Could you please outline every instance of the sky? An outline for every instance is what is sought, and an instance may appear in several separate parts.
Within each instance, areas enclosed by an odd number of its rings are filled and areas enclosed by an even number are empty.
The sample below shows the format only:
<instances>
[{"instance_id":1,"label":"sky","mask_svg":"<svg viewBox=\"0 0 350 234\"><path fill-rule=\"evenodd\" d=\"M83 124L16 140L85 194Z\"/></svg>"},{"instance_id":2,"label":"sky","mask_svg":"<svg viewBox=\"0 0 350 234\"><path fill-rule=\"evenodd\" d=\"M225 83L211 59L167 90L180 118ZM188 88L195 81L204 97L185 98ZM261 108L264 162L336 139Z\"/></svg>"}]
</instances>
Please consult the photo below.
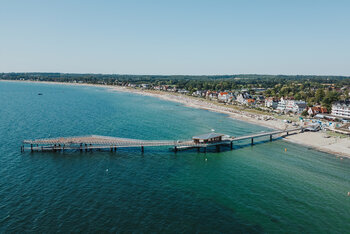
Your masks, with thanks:
<instances>
[{"instance_id":1,"label":"sky","mask_svg":"<svg viewBox=\"0 0 350 234\"><path fill-rule=\"evenodd\" d=\"M52 72L75 73L132 74L174 75L178 74L197 75L242 74L340 75L350 76L350 0L219 0L178 0L142 1L138 0L114 1L102 0L98 1L82 0L36 0L0 0L0 72Z\"/></svg>"}]
</instances>

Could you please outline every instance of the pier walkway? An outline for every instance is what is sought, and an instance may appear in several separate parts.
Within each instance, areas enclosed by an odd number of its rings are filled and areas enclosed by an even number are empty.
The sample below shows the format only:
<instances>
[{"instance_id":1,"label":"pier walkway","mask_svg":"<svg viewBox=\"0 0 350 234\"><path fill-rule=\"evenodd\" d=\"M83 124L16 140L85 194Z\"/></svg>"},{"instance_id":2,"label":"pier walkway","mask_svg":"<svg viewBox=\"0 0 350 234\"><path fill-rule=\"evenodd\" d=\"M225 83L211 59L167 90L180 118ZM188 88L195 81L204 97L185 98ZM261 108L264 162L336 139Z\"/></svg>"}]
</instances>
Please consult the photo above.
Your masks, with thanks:
<instances>
[{"instance_id":1,"label":"pier walkway","mask_svg":"<svg viewBox=\"0 0 350 234\"><path fill-rule=\"evenodd\" d=\"M77 150L81 151L104 150L116 151L119 148L132 148L139 147L143 153L144 151L144 147L150 147L169 146L173 148L175 152L182 150L197 148L199 152L200 148L204 148L204 152L206 152L207 147L215 146L218 151L220 151L220 146L228 145L233 150L233 143L242 140L251 139L251 144L254 145L254 139L259 137L270 136L270 141L272 141L274 135L279 135L302 132L303 128L295 128L282 131L265 132L237 137L224 136L217 141L201 143L191 140L143 140L123 138L103 136L94 135L73 137L67 137L51 138L31 140L24 140L21 149L22 152L26 150L35 151L52 151Z\"/></svg>"}]
</instances>

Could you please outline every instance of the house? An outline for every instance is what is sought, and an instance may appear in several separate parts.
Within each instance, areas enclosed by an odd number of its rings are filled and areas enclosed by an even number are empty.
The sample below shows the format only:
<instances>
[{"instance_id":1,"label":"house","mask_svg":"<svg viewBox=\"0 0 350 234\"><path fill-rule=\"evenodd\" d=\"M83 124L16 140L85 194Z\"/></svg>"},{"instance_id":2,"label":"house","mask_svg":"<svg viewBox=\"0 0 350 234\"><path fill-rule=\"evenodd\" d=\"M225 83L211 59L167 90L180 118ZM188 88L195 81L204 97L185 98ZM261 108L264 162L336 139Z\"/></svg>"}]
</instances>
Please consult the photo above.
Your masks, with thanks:
<instances>
[{"instance_id":1,"label":"house","mask_svg":"<svg viewBox=\"0 0 350 234\"><path fill-rule=\"evenodd\" d=\"M222 134L221 134L213 132L211 133L205 134L197 136L192 137L194 143L198 144L213 143L222 141L222 137L226 135Z\"/></svg>"},{"instance_id":2,"label":"house","mask_svg":"<svg viewBox=\"0 0 350 234\"><path fill-rule=\"evenodd\" d=\"M254 95L252 96L255 101L255 103L259 104L263 104L265 101L265 97L261 95Z\"/></svg>"},{"instance_id":3,"label":"house","mask_svg":"<svg viewBox=\"0 0 350 234\"><path fill-rule=\"evenodd\" d=\"M141 88L145 89L149 89L150 87L150 85L148 84L141 84Z\"/></svg>"},{"instance_id":4,"label":"house","mask_svg":"<svg viewBox=\"0 0 350 234\"><path fill-rule=\"evenodd\" d=\"M212 100L217 100L218 96L218 93L214 91L207 91L206 96L206 98L208 98Z\"/></svg>"},{"instance_id":5,"label":"house","mask_svg":"<svg viewBox=\"0 0 350 234\"><path fill-rule=\"evenodd\" d=\"M241 104L246 105L248 105L250 102L250 104L255 103L255 99L253 103L252 99L253 99L251 95L248 93L242 93L238 95L236 101ZM247 100L250 99L250 101Z\"/></svg>"},{"instance_id":6,"label":"house","mask_svg":"<svg viewBox=\"0 0 350 234\"><path fill-rule=\"evenodd\" d=\"M136 87L136 84L130 84L130 83L126 86L134 88Z\"/></svg>"},{"instance_id":7,"label":"house","mask_svg":"<svg viewBox=\"0 0 350 234\"><path fill-rule=\"evenodd\" d=\"M223 102L227 103L231 101L232 101L233 95L232 93L226 92L220 92L218 95L218 100L219 102Z\"/></svg>"},{"instance_id":8,"label":"house","mask_svg":"<svg viewBox=\"0 0 350 234\"><path fill-rule=\"evenodd\" d=\"M346 118L350 118L350 101L341 101L334 103L332 106L332 110L331 114L334 116Z\"/></svg>"},{"instance_id":9,"label":"house","mask_svg":"<svg viewBox=\"0 0 350 234\"><path fill-rule=\"evenodd\" d=\"M254 105L256 102L256 100L251 98L249 99L247 99L245 104L248 105Z\"/></svg>"},{"instance_id":10,"label":"house","mask_svg":"<svg viewBox=\"0 0 350 234\"><path fill-rule=\"evenodd\" d=\"M198 90L194 92L193 91L192 96L201 97L205 97L206 95L206 91L204 91Z\"/></svg>"},{"instance_id":11,"label":"house","mask_svg":"<svg viewBox=\"0 0 350 234\"><path fill-rule=\"evenodd\" d=\"M324 107L319 106L315 106L313 107L309 107L308 106L307 111L310 116L314 116L318 114L323 114L328 113L327 109Z\"/></svg>"},{"instance_id":12,"label":"house","mask_svg":"<svg viewBox=\"0 0 350 234\"><path fill-rule=\"evenodd\" d=\"M166 91L171 92L177 92L177 90L176 86L172 86L174 87L168 87L166 90Z\"/></svg>"},{"instance_id":13,"label":"house","mask_svg":"<svg viewBox=\"0 0 350 234\"><path fill-rule=\"evenodd\" d=\"M184 89L180 89L179 91L178 89L178 93L184 94L188 94L190 92Z\"/></svg>"},{"instance_id":14,"label":"house","mask_svg":"<svg viewBox=\"0 0 350 234\"><path fill-rule=\"evenodd\" d=\"M307 107L307 105L305 101L300 100L296 101L298 100L290 100L287 102L286 109L288 111L290 111L294 113L300 113L304 111Z\"/></svg>"},{"instance_id":15,"label":"house","mask_svg":"<svg viewBox=\"0 0 350 234\"><path fill-rule=\"evenodd\" d=\"M278 104L278 99L276 98L270 97L266 99L265 100L265 107L267 107L271 108L276 109Z\"/></svg>"}]
</instances>

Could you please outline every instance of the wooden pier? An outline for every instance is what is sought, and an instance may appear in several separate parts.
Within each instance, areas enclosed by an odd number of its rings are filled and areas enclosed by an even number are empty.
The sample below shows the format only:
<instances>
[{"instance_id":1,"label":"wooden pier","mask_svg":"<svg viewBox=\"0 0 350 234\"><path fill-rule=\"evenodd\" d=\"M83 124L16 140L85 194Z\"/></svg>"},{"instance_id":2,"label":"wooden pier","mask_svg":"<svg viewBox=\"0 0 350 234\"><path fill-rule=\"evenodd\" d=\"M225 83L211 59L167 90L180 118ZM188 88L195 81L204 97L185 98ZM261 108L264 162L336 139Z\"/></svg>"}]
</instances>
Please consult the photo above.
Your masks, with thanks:
<instances>
[{"instance_id":1,"label":"wooden pier","mask_svg":"<svg viewBox=\"0 0 350 234\"><path fill-rule=\"evenodd\" d=\"M123 138L103 136L93 135L87 136L69 137L51 138L31 140L24 140L20 151L30 150L31 152L38 151L51 151L56 152L68 150L71 150L83 152L88 152L94 150L108 150L114 153L119 148L139 148L143 154L145 147L152 147L169 146L176 152L183 150L197 149L199 153L201 148L205 153L208 147L215 147L218 152L221 146L228 146L232 151L234 142L251 139L251 145L254 145L254 139L266 136L270 136L270 141L272 141L274 135L287 135L291 133L303 132L303 128L296 128L282 131L265 132L237 137L232 137L221 134L211 133L195 137L191 140L143 140Z\"/></svg>"}]
</instances>

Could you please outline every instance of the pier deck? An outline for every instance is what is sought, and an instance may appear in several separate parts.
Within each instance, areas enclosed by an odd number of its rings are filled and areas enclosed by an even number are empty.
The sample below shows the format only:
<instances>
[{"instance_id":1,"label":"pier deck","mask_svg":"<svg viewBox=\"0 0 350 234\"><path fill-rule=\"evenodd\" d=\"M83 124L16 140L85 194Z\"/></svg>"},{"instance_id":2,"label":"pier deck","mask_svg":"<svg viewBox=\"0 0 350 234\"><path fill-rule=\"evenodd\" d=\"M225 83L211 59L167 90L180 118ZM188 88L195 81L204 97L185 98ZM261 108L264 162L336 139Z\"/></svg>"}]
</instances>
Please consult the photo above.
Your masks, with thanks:
<instances>
[{"instance_id":1,"label":"pier deck","mask_svg":"<svg viewBox=\"0 0 350 234\"><path fill-rule=\"evenodd\" d=\"M32 151L54 151L73 150L88 151L100 149L115 151L119 148L131 148L140 147L142 152L144 152L144 147L150 147L169 146L173 148L176 153L179 150L183 150L197 148L197 149L204 148L205 153L207 147L215 146L220 151L220 146L229 145L233 150L233 142L242 140L251 139L252 146L255 138L266 136L270 136L270 141L274 135L282 134L286 133L287 135L292 132L296 133L304 130L301 128L296 128L282 131L265 132L243 136L237 137L226 137L217 142L203 143L198 143L191 140L143 140L124 138L113 137L93 135L87 136L67 137L51 138L31 140L24 140L20 151L28 150Z\"/></svg>"}]
</instances>

